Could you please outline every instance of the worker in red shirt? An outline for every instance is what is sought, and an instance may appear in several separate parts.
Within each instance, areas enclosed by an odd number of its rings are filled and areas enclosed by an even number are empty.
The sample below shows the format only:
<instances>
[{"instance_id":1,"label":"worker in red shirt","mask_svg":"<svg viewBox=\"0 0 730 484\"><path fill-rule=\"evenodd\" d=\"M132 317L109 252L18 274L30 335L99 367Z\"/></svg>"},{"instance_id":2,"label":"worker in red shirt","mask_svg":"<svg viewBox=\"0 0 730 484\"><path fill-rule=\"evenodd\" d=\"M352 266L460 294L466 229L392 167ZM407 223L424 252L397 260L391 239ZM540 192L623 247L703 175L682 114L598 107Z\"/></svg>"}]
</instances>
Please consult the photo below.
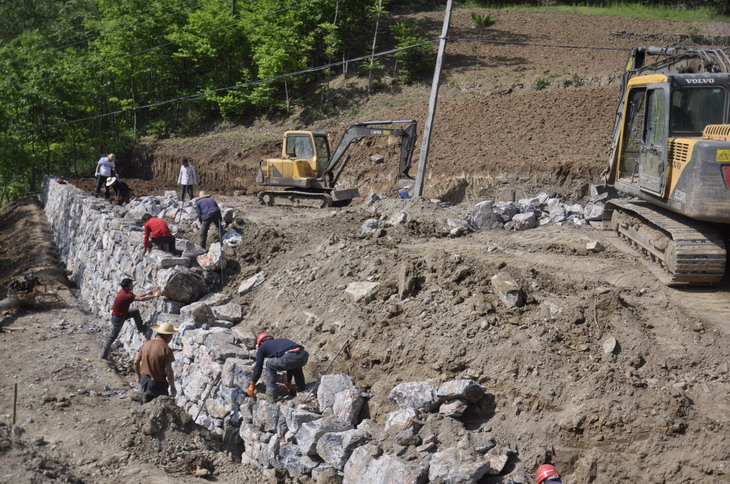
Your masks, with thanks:
<instances>
[{"instance_id":1,"label":"worker in red shirt","mask_svg":"<svg viewBox=\"0 0 730 484\"><path fill-rule=\"evenodd\" d=\"M159 218L153 217L149 214L143 214L142 219L144 227L143 255L145 255L150 246L150 242L156 244L160 249L165 250L165 246L170 253L175 253L175 237L172 235L166 222Z\"/></svg>"},{"instance_id":2,"label":"worker in red shirt","mask_svg":"<svg viewBox=\"0 0 730 484\"><path fill-rule=\"evenodd\" d=\"M137 330L144 335L147 329L142 320L139 310L129 308L133 301L146 301L158 297L158 292L152 290L142 295L136 295L132 292L134 284L130 278L124 278L121 283L121 288L116 297L113 305L111 321L112 329L103 348L102 355L102 359L107 359L112 345L118 336L122 328L125 321L133 317Z\"/></svg>"}]
</instances>

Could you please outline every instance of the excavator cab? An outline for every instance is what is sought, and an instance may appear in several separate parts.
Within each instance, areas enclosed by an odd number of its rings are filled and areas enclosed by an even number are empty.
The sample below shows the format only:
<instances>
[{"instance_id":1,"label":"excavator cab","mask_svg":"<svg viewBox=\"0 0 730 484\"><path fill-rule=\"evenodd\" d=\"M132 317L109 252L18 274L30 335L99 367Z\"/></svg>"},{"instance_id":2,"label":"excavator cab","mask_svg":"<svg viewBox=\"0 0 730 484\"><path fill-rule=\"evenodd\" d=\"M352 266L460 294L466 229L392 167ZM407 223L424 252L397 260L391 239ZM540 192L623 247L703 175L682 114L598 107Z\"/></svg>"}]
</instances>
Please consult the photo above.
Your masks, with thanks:
<instances>
[{"instance_id":1,"label":"excavator cab","mask_svg":"<svg viewBox=\"0 0 730 484\"><path fill-rule=\"evenodd\" d=\"M724 51L676 47L642 47L633 49L621 88L608 167L605 176L606 183L618 192L638 199L614 198L607 202L604 216L618 236L643 252L654 264L660 279L669 285L711 284L722 280L726 261L724 234L730 231L730 59ZM648 63L648 56L657 56L658 60Z\"/></svg>"}]
</instances>

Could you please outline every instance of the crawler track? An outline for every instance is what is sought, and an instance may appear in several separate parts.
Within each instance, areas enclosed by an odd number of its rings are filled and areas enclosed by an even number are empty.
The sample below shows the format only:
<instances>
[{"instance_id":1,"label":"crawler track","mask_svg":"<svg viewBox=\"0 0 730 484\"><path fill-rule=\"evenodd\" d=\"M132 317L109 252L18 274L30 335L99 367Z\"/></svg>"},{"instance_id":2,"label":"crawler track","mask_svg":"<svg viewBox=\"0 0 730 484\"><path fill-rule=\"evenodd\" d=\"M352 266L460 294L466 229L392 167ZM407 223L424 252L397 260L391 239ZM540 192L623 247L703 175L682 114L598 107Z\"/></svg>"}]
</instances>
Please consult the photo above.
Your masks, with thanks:
<instances>
[{"instance_id":1,"label":"crawler track","mask_svg":"<svg viewBox=\"0 0 730 484\"><path fill-rule=\"evenodd\" d=\"M726 251L723 237L712 225L691 220L640 201L612 200L607 206L607 217L610 216L611 228L622 239L649 258L660 271L654 271L666 285L706 285L720 282L724 274L726 262Z\"/></svg>"}]
</instances>

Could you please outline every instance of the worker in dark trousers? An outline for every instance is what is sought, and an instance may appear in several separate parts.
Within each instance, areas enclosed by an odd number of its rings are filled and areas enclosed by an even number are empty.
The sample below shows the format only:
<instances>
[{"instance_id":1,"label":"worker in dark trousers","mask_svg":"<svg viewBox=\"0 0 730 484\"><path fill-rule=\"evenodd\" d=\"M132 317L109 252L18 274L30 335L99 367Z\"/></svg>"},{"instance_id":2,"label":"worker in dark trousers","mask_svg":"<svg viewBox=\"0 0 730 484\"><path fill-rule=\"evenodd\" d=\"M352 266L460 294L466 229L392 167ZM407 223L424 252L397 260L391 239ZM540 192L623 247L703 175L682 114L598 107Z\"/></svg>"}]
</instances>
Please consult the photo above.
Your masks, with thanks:
<instances>
[{"instance_id":1,"label":"worker in dark trousers","mask_svg":"<svg viewBox=\"0 0 730 484\"><path fill-rule=\"evenodd\" d=\"M204 191L200 191L198 197L199 197L195 204L198 220L202 223L200 235L199 244L202 248L207 248L206 244L208 232L211 224L214 224L218 232L222 242L223 235L221 226L222 222L222 217L220 208L216 202Z\"/></svg>"},{"instance_id":2,"label":"worker in dark trousers","mask_svg":"<svg viewBox=\"0 0 730 484\"><path fill-rule=\"evenodd\" d=\"M297 391L301 392L305 390L305 381L304 374L302 369L308 361L308 353L302 346L286 338L275 339L270 334L263 332L256 337L257 353L252 378L247 392L249 397L255 398L255 384L262 375L264 360L268 358L265 381L266 387L266 399L274 401L276 392L276 379L278 371L286 371L286 380L284 384L291 397L296 396ZM291 385L292 377L295 381L296 389Z\"/></svg>"},{"instance_id":3,"label":"worker in dark trousers","mask_svg":"<svg viewBox=\"0 0 730 484\"><path fill-rule=\"evenodd\" d=\"M127 204L131 198L131 194L132 190L127 184L127 183L115 177L111 177L107 179L106 184L107 187L111 187L115 193L115 200L117 205L120 206Z\"/></svg>"},{"instance_id":4,"label":"worker in dark trousers","mask_svg":"<svg viewBox=\"0 0 730 484\"><path fill-rule=\"evenodd\" d=\"M118 336L126 320L130 318L134 319L137 330L146 337L147 329L141 317L139 310L129 308L134 301L146 301L157 297L153 290L141 295L137 295L133 293L134 284L132 279L126 278L121 281L121 288L116 297L113 305L111 321L112 329L103 348L101 358L107 359L112 345Z\"/></svg>"},{"instance_id":5,"label":"worker in dark trousers","mask_svg":"<svg viewBox=\"0 0 730 484\"><path fill-rule=\"evenodd\" d=\"M145 214L141 217L144 224L143 257L153 243L163 250L166 250L177 255L175 248L175 238L171 233L169 228L166 222L159 218L153 217L149 214Z\"/></svg>"},{"instance_id":6,"label":"worker in dark trousers","mask_svg":"<svg viewBox=\"0 0 730 484\"><path fill-rule=\"evenodd\" d=\"M172 349L168 346L174 335L180 328L175 328L171 323L165 322L160 325L150 328L157 333L157 337L145 343L140 350L133 363L134 370L140 381L140 403L144 404L162 395L174 397L178 394L175 385L175 378L172 363L175 359Z\"/></svg>"}]
</instances>

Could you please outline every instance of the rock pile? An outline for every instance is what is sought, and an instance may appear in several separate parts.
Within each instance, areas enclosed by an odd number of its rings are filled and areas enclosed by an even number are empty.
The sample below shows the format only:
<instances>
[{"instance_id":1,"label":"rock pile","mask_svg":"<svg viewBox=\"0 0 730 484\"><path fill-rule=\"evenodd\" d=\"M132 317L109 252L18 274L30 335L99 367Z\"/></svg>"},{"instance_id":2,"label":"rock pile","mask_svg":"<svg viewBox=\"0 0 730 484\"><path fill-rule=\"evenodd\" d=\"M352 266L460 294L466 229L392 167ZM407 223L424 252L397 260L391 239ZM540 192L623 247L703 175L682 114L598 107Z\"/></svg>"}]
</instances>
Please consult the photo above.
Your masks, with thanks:
<instances>
[{"instance_id":1,"label":"rock pile","mask_svg":"<svg viewBox=\"0 0 730 484\"><path fill-rule=\"evenodd\" d=\"M606 197L595 193L590 202L583 206L579 204L566 204L542 191L534 197L505 202L495 202L487 200L476 203L470 211L466 212L462 218L448 218L444 229L452 236L462 236L472 231L501 229L512 230L526 230L552 223L558 224L569 223L584 225L602 220L605 205L601 200ZM377 218L370 218L364 221L361 229L363 234L377 233L380 228L406 223L410 217L404 211L393 215L384 214ZM366 198L365 205L374 209L378 208L378 203L389 198L372 193Z\"/></svg>"},{"instance_id":2,"label":"rock pile","mask_svg":"<svg viewBox=\"0 0 730 484\"><path fill-rule=\"evenodd\" d=\"M514 452L506 445L499 445L484 432L466 430L465 422L485 421L492 413L491 398L482 386L471 380L450 380L435 388L425 382L406 382L391 389L390 400L398 407L388 414L385 424L380 425L369 419L358 420L366 398L346 374L324 375L317 391L317 402L294 405L300 398L280 404L246 398L239 410L240 427L239 434L245 449L244 459L248 458L265 468L285 469L291 477L308 476L315 478L323 474L340 475L343 483L367 483L390 482L406 483L435 482L476 482L486 474L499 475Z\"/></svg>"}]
</instances>

